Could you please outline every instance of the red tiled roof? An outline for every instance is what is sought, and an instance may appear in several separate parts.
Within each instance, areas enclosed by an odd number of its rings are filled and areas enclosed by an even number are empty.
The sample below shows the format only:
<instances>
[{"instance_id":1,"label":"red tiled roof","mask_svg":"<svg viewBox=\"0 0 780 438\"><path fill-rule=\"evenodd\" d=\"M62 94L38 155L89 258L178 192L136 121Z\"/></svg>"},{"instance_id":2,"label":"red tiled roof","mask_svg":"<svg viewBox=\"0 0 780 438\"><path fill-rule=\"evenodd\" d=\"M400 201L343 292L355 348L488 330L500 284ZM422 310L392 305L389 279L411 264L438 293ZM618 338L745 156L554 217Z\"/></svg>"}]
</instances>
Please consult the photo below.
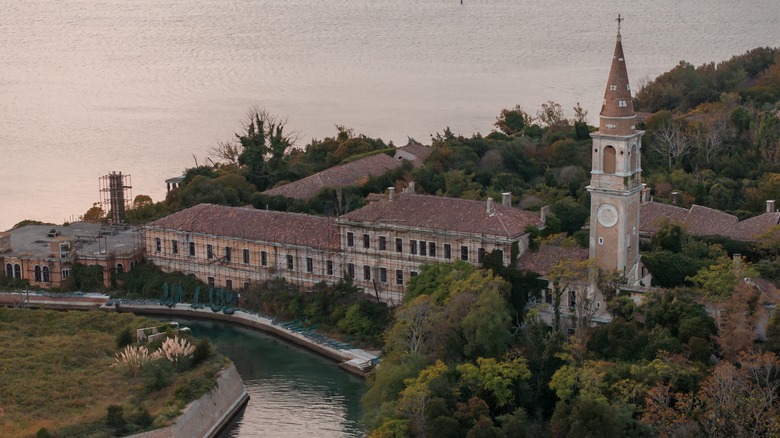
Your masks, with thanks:
<instances>
[{"instance_id":1,"label":"red tiled roof","mask_svg":"<svg viewBox=\"0 0 780 438\"><path fill-rule=\"evenodd\" d=\"M683 222L687 231L691 234L698 235L727 235L729 230L733 229L739 221L737 217L721 211L706 207L697 205L693 205Z\"/></svg>"},{"instance_id":2,"label":"red tiled roof","mask_svg":"<svg viewBox=\"0 0 780 438\"><path fill-rule=\"evenodd\" d=\"M718 235L741 241L755 241L757 235L767 232L771 228L777 225L780 221L780 213L765 213L758 216L741 221L735 216L721 211L697 205L693 205L690 210L679 207L650 201L640 205L640 232L647 234L653 234L657 232L664 218L681 223L689 234L701 236Z\"/></svg>"},{"instance_id":3,"label":"red tiled roof","mask_svg":"<svg viewBox=\"0 0 780 438\"><path fill-rule=\"evenodd\" d=\"M535 272L546 277L554 265L560 260L581 261L589 258L589 251L587 248L575 247L567 247L556 245L542 244L536 252L529 250L520 256L518 260L518 268Z\"/></svg>"},{"instance_id":4,"label":"red tiled roof","mask_svg":"<svg viewBox=\"0 0 780 438\"><path fill-rule=\"evenodd\" d=\"M401 165L402 161L395 159L384 153L377 154L362 158L346 164L335 166L302 179L277 187L262 192L263 195L280 196L297 199L309 199L317 195L322 188L329 187L339 187L359 185L371 176L378 176Z\"/></svg>"},{"instance_id":5,"label":"red tiled roof","mask_svg":"<svg viewBox=\"0 0 780 438\"><path fill-rule=\"evenodd\" d=\"M306 246L323 249L336 249L340 247L339 233L334 219L304 214L262 210L243 207L232 207L209 204L200 204L193 207L177 212L148 224L148 227L154 227L251 240L284 244Z\"/></svg>"},{"instance_id":6,"label":"red tiled roof","mask_svg":"<svg viewBox=\"0 0 780 438\"><path fill-rule=\"evenodd\" d=\"M640 204L640 232L645 233L654 234L658 231L665 220L670 220L676 222L683 223L688 213L687 209L671 205L651 201Z\"/></svg>"},{"instance_id":7,"label":"red tiled roof","mask_svg":"<svg viewBox=\"0 0 780 438\"><path fill-rule=\"evenodd\" d=\"M492 214L488 214L486 202L444 197L403 193L398 195L391 201L386 197L381 201L372 203L360 209L341 216L344 220L356 222L390 224L409 227L507 237L513 237L524 234L527 225L539 226L543 225L539 214L518 209L498 203L493 204Z\"/></svg>"}]
</instances>

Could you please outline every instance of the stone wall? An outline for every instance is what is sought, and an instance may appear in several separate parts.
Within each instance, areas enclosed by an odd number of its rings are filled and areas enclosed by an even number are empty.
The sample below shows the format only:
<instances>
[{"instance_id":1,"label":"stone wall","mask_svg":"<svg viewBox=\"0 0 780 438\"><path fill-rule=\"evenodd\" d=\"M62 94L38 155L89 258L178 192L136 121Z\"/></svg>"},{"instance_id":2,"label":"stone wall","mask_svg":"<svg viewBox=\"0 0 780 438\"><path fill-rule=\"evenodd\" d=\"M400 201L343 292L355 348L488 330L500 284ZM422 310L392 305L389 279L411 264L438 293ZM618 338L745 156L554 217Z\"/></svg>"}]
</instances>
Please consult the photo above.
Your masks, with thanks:
<instances>
[{"instance_id":1,"label":"stone wall","mask_svg":"<svg viewBox=\"0 0 780 438\"><path fill-rule=\"evenodd\" d=\"M182 413L171 426L131 436L134 438L179 438L214 437L235 414L245 405L249 398L242 381L235 366L231 364L227 369L223 370L217 378L216 385L210 392L186 406Z\"/></svg>"}]
</instances>

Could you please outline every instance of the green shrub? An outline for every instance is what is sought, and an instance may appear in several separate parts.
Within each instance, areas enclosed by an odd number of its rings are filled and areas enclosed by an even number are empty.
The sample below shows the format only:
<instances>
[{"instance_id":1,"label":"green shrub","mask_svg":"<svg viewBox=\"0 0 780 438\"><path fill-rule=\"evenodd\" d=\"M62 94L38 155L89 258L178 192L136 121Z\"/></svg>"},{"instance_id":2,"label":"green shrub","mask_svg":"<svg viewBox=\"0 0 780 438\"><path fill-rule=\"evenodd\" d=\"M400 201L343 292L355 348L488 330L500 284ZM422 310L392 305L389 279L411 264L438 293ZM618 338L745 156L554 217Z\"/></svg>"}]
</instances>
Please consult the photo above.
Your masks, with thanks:
<instances>
[{"instance_id":1,"label":"green shrub","mask_svg":"<svg viewBox=\"0 0 780 438\"><path fill-rule=\"evenodd\" d=\"M114 405L109 405L107 408L106 424L113 429L119 433L125 426L126 422L124 418L124 412L122 406Z\"/></svg>"},{"instance_id":2,"label":"green shrub","mask_svg":"<svg viewBox=\"0 0 780 438\"><path fill-rule=\"evenodd\" d=\"M152 365L142 368L142 376L144 379L144 386L147 392L152 392L157 391L167 386L171 383L173 374L173 368L170 362L166 360L159 360Z\"/></svg>"},{"instance_id":3,"label":"green shrub","mask_svg":"<svg viewBox=\"0 0 780 438\"><path fill-rule=\"evenodd\" d=\"M124 328L117 336L115 341L117 349L121 350L128 345L130 345L134 342L134 338L129 328Z\"/></svg>"},{"instance_id":4,"label":"green shrub","mask_svg":"<svg viewBox=\"0 0 780 438\"><path fill-rule=\"evenodd\" d=\"M191 363L192 367L197 367L201 363L208 359L213 353L213 348L210 342L207 338L203 338L198 341L191 359Z\"/></svg>"},{"instance_id":5,"label":"green shrub","mask_svg":"<svg viewBox=\"0 0 780 438\"><path fill-rule=\"evenodd\" d=\"M52 436L45 427L41 427L36 433L36 438L51 438Z\"/></svg>"}]
</instances>

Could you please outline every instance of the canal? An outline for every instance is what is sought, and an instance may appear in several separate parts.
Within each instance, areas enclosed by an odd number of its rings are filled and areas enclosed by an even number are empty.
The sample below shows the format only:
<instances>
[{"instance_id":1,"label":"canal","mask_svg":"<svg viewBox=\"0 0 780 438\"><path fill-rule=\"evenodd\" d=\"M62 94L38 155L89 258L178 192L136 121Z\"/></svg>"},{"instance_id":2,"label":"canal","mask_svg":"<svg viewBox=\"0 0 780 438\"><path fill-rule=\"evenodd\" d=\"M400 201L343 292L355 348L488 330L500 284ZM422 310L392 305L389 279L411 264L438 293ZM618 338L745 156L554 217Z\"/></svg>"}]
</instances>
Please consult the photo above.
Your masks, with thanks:
<instances>
[{"instance_id":1,"label":"canal","mask_svg":"<svg viewBox=\"0 0 780 438\"><path fill-rule=\"evenodd\" d=\"M219 352L233 360L251 398L245 409L236 416L219 436L220 438L247 437L361 437L366 435L359 422L361 415L360 400L365 390L365 381L336 367L336 363L311 352L261 332L221 322L180 318L161 317L157 319L178 321L182 327L189 327L196 338L209 338Z\"/></svg>"}]
</instances>

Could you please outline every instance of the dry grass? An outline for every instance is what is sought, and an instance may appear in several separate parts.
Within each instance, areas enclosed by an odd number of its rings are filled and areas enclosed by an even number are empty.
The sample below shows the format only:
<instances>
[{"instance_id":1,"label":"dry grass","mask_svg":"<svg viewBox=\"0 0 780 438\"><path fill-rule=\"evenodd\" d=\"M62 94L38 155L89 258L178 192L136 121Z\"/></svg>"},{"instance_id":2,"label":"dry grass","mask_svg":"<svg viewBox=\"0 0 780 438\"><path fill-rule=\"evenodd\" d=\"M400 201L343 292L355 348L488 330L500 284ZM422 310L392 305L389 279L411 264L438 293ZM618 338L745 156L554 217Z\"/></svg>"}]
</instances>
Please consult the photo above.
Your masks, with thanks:
<instances>
[{"instance_id":1,"label":"dry grass","mask_svg":"<svg viewBox=\"0 0 780 438\"><path fill-rule=\"evenodd\" d=\"M132 329L157 324L145 318L137 318L132 315L98 312L64 312L0 308L0 417L0 429L3 437L32 437L42 426L54 434L77 425L95 424L98 430L102 426L108 405L123 405L126 411L132 407L142 407L150 412L158 424L174 416L187 401L173 394L177 387L209 387L209 380L225 363L224 359L216 358L185 374L175 375L171 385L152 393L145 392L143 378L131 378L120 368L110 366L118 349L115 344L116 335L124 328ZM199 396L204 391L178 391Z\"/></svg>"}]
</instances>

